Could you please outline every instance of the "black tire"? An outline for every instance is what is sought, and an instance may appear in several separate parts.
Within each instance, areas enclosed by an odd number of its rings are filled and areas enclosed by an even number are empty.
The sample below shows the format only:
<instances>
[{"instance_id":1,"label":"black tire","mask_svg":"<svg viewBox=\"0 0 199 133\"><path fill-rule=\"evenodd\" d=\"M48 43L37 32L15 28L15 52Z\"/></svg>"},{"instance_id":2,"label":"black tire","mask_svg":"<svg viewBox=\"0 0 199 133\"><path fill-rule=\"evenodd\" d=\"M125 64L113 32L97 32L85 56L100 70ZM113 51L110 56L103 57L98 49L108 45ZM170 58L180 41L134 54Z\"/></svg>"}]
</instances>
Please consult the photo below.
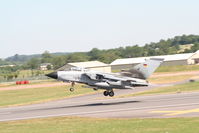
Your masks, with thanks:
<instances>
[{"instance_id":1,"label":"black tire","mask_svg":"<svg viewBox=\"0 0 199 133\"><path fill-rule=\"evenodd\" d=\"M109 94L110 97L113 97L114 96L114 92L112 91L110 91Z\"/></svg>"},{"instance_id":2,"label":"black tire","mask_svg":"<svg viewBox=\"0 0 199 133\"><path fill-rule=\"evenodd\" d=\"M97 88L93 88L94 92L95 91L99 90Z\"/></svg>"},{"instance_id":3,"label":"black tire","mask_svg":"<svg viewBox=\"0 0 199 133\"><path fill-rule=\"evenodd\" d=\"M74 90L74 88L70 88L70 91L73 92Z\"/></svg>"},{"instance_id":4,"label":"black tire","mask_svg":"<svg viewBox=\"0 0 199 133\"><path fill-rule=\"evenodd\" d=\"M108 96L109 94L109 92L108 91L104 91L103 95L104 93L104 96Z\"/></svg>"}]
</instances>

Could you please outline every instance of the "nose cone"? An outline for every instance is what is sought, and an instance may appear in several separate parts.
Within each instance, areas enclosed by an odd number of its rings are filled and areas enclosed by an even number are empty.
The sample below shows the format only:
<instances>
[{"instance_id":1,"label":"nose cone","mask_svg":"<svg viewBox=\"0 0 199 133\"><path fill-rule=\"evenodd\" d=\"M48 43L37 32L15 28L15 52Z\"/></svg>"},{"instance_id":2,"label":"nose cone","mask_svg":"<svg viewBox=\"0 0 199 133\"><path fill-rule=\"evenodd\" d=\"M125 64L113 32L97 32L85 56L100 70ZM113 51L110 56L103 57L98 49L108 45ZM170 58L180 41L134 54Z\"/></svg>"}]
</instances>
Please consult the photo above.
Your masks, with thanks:
<instances>
[{"instance_id":1,"label":"nose cone","mask_svg":"<svg viewBox=\"0 0 199 133\"><path fill-rule=\"evenodd\" d=\"M57 72L53 72L45 75L49 77L52 78L57 79L58 77Z\"/></svg>"}]
</instances>

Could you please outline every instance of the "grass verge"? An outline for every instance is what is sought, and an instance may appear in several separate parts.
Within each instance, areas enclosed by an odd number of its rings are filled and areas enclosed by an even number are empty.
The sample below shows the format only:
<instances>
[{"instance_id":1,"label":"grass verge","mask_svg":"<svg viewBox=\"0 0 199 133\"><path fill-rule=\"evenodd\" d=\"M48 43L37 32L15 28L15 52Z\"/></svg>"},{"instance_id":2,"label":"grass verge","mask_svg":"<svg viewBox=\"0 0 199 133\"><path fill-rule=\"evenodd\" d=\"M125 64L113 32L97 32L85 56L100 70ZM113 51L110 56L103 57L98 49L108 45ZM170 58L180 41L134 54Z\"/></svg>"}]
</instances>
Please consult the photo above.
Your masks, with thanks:
<instances>
[{"instance_id":1,"label":"grass verge","mask_svg":"<svg viewBox=\"0 0 199 133\"><path fill-rule=\"evenodd\" d=\"M196 75L179 75L175 76L171 76L157 77L152 77L148 79L149 83L152 83L155 84L153 83L157 84L170 83L174 83L180 81L187 80L195 76Z\"/></svg>"},{"instance_id":2,"label":"grass verge","mask_svg":"<svg viewBox=\"0 0 199 133\"><path fill-rule=\"evenodd\" d=\"M199 71L199 66L197 65L178 65L176 66L161 66L155 71L158 72L176 72L191 71Z\"/></svg>"},{"instance_id":3,"label":"grass verge","mask_svg":"<svg viewBox=\"0 0 199 133\"><path fill-rule=\"evenodd\" d=\"M91 89L86 88L82 88L81 85L76 85L75 88L76 88L74 92L70 92L67 88L71 87L69 86L65 86L66 85L62 86L55 87L37 88L26 89L16 90L10 90L0 91L0 107L6 106L21 105L27 104L38 103L53 100L60 99L68 97L75 96L79 95L93 92L93 90Z\"/></svg>"},{"instance_id":4,"label":"grass verge","mask_svg":"<svg viewBox=\"0 0 199 133\"><path fill-rule=\"evenodd\" d=\"M0 122L0 129L1 133L112 133L110 132L119 133L198 133L199 131L199 119L197 118L176 118L154 119L113 119L87 118L65 117L59 117L55 118L34 119L30 120L24 120L8 122Z\"/></svg>"},{"instance_id":5,"label":"grass verge","mask_svg":"<svg viewBox=\"0 0 199 133\"><path fill-rule=\"evenodd\" d=\"M178 72L193 71L199 71L199 66L197 65L173 65L169 66L161 66L156 69L155 73L164 72ZM114 69L116 70L112 70L112 72L117 73L122 71L119 69Z\"/></svg>"},{"instance_id":6,"label":"grass verge","mask_svg":"<svg viewBox=\"0 0 199 133\"><path fill-rule=\"evenodd\" d=\"M121 97L135 96L146 95L158 94L173 93L186 92L195 91L199 91L199 82L189 82L191 83L182 84L173 86L165 87L156 88L151 90L140 92L132 94L131 94L120 96Z\"/></svg>"},{"instance_id":7,"label":"grass verge","mask_svg":"<svg viewBox=\"0 0 199 133\"><path fill-rule=\"evenodd\" d=\"M29 86L36 84L44 84L49 83L47 84L56 82L58 81L51 79L53 80L49 79L46 79L48 80L31 80L30 79L29 84L25 84L26 87L27 86L28 86L31 85ZM6 82L4 83L0 83L0 90L2 88L16 86L16 82ZM24 85L17 85L20 86L25 86Z\"/></svg>"}]
</instances>

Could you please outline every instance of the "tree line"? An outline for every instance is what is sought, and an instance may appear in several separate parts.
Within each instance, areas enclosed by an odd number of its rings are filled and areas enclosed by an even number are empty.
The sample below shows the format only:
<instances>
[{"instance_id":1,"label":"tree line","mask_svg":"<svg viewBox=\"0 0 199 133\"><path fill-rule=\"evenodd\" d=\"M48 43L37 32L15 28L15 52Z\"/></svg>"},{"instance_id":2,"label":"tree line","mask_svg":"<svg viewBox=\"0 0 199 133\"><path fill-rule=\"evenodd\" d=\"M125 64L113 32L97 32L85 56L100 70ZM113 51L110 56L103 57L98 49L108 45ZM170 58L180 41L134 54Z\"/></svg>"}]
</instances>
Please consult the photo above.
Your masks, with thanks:
<instances>
[{"instance_id":1,"label":"tree line","mask_svg":"<svg viewBox=\"0 0 199 133\"><path fill-rule=\"evenodd\" d=\"M105 63L110 63L116 59L121 58L129 58L147 56L165 55L170 54L174 54L179 53L180 47L180 45L191 44L195 44L189 49L187 49L180 53L185 53L194 52L198 50L199 48L199 36L197 35L184 35L180 36L176 36L176 37L165 40L163 40L163 39L158 42L152 42L143 46L136 45L123 47L115 48L116 49L101 50L97 48L93 48L93 49L87 52L78 52L62 55L54 55L46 51L39 57L32 58L22 65L21 64L21 69L37 69L41 63L50 63L53 65L54 69L57 69L70 62L81 62L85 61L98 60Z\"/></svg>"}]
</instances>

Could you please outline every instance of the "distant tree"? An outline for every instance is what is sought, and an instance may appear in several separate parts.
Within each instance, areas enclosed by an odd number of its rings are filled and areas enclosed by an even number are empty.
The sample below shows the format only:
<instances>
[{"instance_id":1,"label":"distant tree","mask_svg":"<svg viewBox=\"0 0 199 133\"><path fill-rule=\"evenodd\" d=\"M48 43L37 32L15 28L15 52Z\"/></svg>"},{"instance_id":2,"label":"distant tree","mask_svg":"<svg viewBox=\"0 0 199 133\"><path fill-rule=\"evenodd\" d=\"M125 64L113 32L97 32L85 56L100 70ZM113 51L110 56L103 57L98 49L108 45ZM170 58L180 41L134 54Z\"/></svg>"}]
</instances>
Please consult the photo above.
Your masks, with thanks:
<instances>
[{"instance_id":1,"label":"distant tree","mask_svg":"<svg viewBox=\"0 0 199 133\"><path fill-rule=\"evenodd\" d=\"M47 70L51 70L52 68L52 66L51 65L47 65Z\"/></svg>"},{"instance_id":2,"label":"distant tree","mask_svg":"<svg viewBox=\"0 0 199 133\"><path fill-rule=\"evenodd\" d=\"M41 73L38 69L35 73L35 76L39 76Z\"/></svg>"},{"instance_id":3,"label":"distant tree","mask_svg":"<svg viewBox=\"0 0 199 133\"><path fill-rule=\"evenodd\" d=\"M50 51L46 51L42 54L42 58L51 58L53 56L48 52Z\"/></svg>"},{"instance_id":4,"label":"distant tree","mask_svg":"<svg viewBox=\"0 0 199 133\"><path fill-rule=\"evenodd\" d=\"M14 76L12 74L8 74L10 75L7 75L7 80L12 80Z\"/></svg>"},{"instance_id":5,"label":"distant tree","mask_svg":"<svg viewBox=\"0 0 199 133\"><path fill-rule=\"evenodd\" d=\"M18 77L18 73L14 73L14 78L16 79Z\"/></svg>"},{"instance_id":6,"label":"distant tree","mask_svg":"<svg viewBox=\"0 0 199 133\"><path fill-rule=\"evenodd\" d=\"M72 62L79 62L88 61L89 59L89 57L84 53L74 53L66 56L67 63Z\"/></svg>"},{"instance_id":7,"label":"distant tree","mask_svg":"<svg viewBox=\"0 0 199 133\"><path fill-rule=\"evenodd\" d=\"M53 58L53 54L52 56L48 51L46 51L42 54L41 59L41 63L51 63Z\"/></svg>"},{"instance_id":8,"label":"distant tree","mask_svg":"<svg viewBox=\"0 0 199 133\"><path fill-rule=\"evenodd\" d=\"M19 55L17 54L15 54L13 58L13 61L18 61L19 59Z\"/></svg>"},{"instance_id":9,"label":"distant tree","mask_svg":"<svg viewBox=\"0 0 199 133\"><path fill-rule=\"evenodd\" d=\"M20 66L9 68L1 68L0 70L0 74L7 74L12 72L16 72L16 70L21 69L37 69L40 63L50 63L53 65L53 69L57 69L70 62L80 62L84 61L97 60L101 61L105 63L110 63L114 60L120 58L138 57L145 56L165 55L170 54L175 54L180 52L178 52L180 49L180 45L190 44L194 44L191 48L184 51L185 52L194 52L198 50L199 50L199 35L183 35L181 36L175 36L174 38L170 38L165 40L162 39L158 42L152 42L143 46L136 45L132 45L128 46L105 50L101 50L97 48L94 48L88 52L80 52L72 53L65 55L53 55L46 51L41 55L34 55L28 56L15 54L15 55L5 60L0 59L0 65L3 65L8 64L13 61L13 60L18 62L14 62L16 63L20 63L18 61L23 61L21 62L25 63Z\"/></svg>"},{"instance_id":10,"label":"distant tree","mask_svg":"<svg viewBox=\"0 0 199 133\"><path fill-rule=\"evenodd\" d=\"M53 58L52 64L54 69L57 69L61 67L66 64L67 60L67 57L65 56L57 56Z\"/></svg>"},{"instance_id":11,"label":"distant tree","mask_svg":"<svg viewBox=\"0 0 199 133\"><path fill-rule=\"evenodd\" d=\"M7 65L11 63L2 59L0 59L0 65Z\"/></svg>"},{"instance_id":12,"label":"distant tree","mask_svg":"<svg viewBox=\"0 0 199 133\"><path fill-rule=\"evenodd\" d=\"M28 60L27 67L27 68L32 69L37 69L40 63L39 59L35 58L32 58L29 62Z\"/></svg>"},{"instance_id":13,"label":"distant tree","mask_svg":"<svg viewBox=\"0 0 199 133\"><path fill-rule=\"evenodd\" d=\"M5 81L7 79L7 75L4 74L3 76Z\"/></svg>"},{"instance_id":14,"label":"distant tree","mask_svg":"<svg viewBox=\"0 0 199 133\"><path fill-rule=\"evenodd\" d=\"M113 51L107 51L109 52L104 52L104 54L101 54L98 59L100 61L106 63L110 63L116 59L121 58Z\"/></svg>"},{"instance_id":15,"label":"distant tree","mask_svg":"<svg viewBox=\"0 0 199 133\"><path fill-rule=\"evenodd\" d=\"M101 51L99 49L95 48L92 49L92 50L88 52L88 56L90 56L90 60L97 60L99 57L101 53Z\"/></svg>"}]
</instances>

